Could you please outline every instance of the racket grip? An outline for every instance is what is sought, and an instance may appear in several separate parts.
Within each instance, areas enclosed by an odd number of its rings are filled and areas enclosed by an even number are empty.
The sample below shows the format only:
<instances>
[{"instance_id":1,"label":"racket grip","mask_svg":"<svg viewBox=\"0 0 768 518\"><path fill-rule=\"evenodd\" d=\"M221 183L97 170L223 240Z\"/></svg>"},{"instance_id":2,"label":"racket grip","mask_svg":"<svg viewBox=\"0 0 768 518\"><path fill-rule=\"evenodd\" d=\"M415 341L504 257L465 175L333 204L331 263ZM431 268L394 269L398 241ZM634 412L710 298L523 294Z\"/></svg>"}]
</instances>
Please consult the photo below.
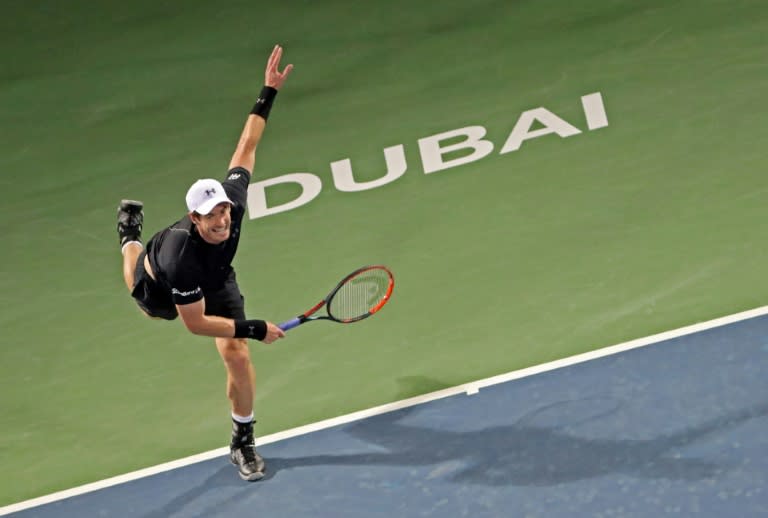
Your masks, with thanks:
<instances>
[{"instance_id":1,"label":"racket grip","mask_svg":"<svg viewBox=\"0 0 768 518\"><path fill-rule=\"evenodd\" d=\"M296 327L301 324L301 318L297 317L277 325L284 331L286 331Z\"/></svg>"}]
</instances>

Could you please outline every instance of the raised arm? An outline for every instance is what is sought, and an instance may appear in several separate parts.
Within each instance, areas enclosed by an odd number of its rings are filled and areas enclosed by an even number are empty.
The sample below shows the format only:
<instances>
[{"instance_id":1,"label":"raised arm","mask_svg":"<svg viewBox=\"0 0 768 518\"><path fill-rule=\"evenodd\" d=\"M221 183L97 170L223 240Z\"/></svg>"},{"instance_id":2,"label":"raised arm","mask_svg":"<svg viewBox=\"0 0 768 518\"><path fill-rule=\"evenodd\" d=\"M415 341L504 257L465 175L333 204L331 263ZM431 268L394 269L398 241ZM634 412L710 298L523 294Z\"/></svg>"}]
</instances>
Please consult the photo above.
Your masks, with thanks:
<instances>
[{"instance_id":1,"label":"raised arm","mask_svg":"<svg viewBox=\"0 0 768 518\"><path fill-rule=\"evenodd\" d=\"M276 45L269 58L266 68L264 86L246 122L238 143L229 165L229 169L236 167L242 167L252 173L255 162L255 152L264 130L271 106L278 91L293 68L292 64L287 65L281 73L278 69L283 50L281 46Z\"/></svg>"}]
</instances>

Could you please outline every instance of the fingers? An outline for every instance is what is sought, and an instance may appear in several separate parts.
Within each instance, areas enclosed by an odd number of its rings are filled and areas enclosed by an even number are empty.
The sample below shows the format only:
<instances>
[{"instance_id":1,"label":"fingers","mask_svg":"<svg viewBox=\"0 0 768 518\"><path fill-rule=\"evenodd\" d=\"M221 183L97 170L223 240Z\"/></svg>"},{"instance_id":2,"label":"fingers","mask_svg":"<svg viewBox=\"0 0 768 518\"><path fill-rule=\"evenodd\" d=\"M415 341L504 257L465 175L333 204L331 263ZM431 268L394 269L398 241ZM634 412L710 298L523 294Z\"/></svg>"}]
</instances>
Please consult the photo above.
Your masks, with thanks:
<instances>
[{"instance_id":1,"label":"fingers","mask_svg":"<svg viewBox=\"0 0 768 518\"><path fill-rule=\"evenodd\" d=\"M270 322L267 322L267 331L266 335L262 341L266 344L270 344L279 339L285 337L285 332L279 327L275 325Z\"/></svg>"},{"instance_id":2,"label":"fingers","mask_svg":"<svg viewBox=\"0 0 768 518\"><path fill-rule=\"evenodd\" d=\"M262 341L264 343L268 345L271 344L281 337L279 337L275 335L270 335L269 332Z\"/></svg>"},{"instance_id":3,"label":"fingers","mask_svg":"<svg viewBox=\"0 0 768 518\"><path fill-rule=\"evenodd\" d=\"M279 45L275 45L271 54L269 58L267 66L268 70L276 70L279 64L282 54L282 47Z\"/></svg>"},{"instance_id":4,"label":"fingers","mask_svg":"<svg viewBox=\"0 0 768 518\"><path fill-rule=\"evenodd\" d=\"M287 65L281 73L279 69L281 57L282 58L283 49L279 44L274 47L267 64L265 72L265 85L279 89L293 68L292 64Z\"/></svg>"}]
</instances>

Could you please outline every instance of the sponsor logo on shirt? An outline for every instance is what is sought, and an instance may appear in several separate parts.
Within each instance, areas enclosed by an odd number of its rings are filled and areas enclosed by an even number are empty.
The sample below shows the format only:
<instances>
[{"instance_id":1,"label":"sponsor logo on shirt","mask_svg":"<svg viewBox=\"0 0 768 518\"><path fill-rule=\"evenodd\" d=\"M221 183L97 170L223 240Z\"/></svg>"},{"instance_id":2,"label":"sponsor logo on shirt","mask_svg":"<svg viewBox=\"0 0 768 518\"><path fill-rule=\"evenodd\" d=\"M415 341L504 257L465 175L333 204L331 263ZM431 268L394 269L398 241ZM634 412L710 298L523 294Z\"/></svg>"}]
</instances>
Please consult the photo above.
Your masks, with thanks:
<instances>
[{"instance_id":1,"label":"sponsor logo on shirt","mask_svg":"<svg viewBox=\"0 0 768 518\"><path fill-rule=\"evenodd\" d=\"M183 297L185 297L197 294L201 292L201 288L197 287L196 289L189 291L182 292L175 288L171 290L173 295L177 295Z\"/></svg>"}]
</instances>

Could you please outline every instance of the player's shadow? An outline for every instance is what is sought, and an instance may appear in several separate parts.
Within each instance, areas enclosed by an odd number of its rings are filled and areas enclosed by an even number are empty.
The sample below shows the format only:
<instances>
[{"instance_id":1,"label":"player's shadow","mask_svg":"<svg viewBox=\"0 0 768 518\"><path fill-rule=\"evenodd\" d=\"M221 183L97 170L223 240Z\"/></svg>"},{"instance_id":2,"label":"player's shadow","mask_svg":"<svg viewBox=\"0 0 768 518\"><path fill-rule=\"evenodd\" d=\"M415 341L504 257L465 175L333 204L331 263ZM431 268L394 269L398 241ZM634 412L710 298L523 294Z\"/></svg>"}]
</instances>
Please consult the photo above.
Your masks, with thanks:
<instances>
[{"instance_id":1,"label":"player's shadow","mask_svg":"<svg viewBox=\"0 0 768 518\"><path fill-rule=\"evenodd\" d=\"M373 417L343 427L343 432L377 448L377 452L319 455L285 458L270 458L267 479L279 476L281 471L317 466L436 466L428 476L463 484L535 486L547 486L620 473L638 477L689 480L697 480L714 477L727 468L711 461L680 456L679 450L709 436L719 433L752 419L768 415L768 403L716 418L693 427L647 439L585 438L559 428L526 423L524 418L513 424L462 432L436 429L402 423L418 407L413 407Z\"/></svg>"},{"instance_id":2,"label":"player's shadow","mask_svg":"<svg viewBox=\"0 0 768 518\"><path fill-rule=\"evenodd\" d=\"M548 486L608 475L622 474L646 478L697 480L716 477L729 468L711 461L680 456L679 450L753 419L768 416L768 402L728 414L679 431L647 439L585 438L561 426L536 424L542 416L557 415L571 406L583 407L586 401L564 401L537 408L511 424L466 431L452 431L405 423L420 407L415 406L369 418L339 427L342 432L378 451L372 452L315 455L295 457L267 457L268 471L264 480L254 483L243 483L227 459L217 459L221 464L204 481L186 490L145 518L167 517L184 508L188 516L209 516L215 513L217 499L209 497L225 492L231 496L256 490L285 471L323 466L362 466L370 470L380 467L434 466L425 477L461 484L532 486ZM617 403L579 422L576 426L591 420L598 420L618 410Z\"/></svg>"}]
</instances>

